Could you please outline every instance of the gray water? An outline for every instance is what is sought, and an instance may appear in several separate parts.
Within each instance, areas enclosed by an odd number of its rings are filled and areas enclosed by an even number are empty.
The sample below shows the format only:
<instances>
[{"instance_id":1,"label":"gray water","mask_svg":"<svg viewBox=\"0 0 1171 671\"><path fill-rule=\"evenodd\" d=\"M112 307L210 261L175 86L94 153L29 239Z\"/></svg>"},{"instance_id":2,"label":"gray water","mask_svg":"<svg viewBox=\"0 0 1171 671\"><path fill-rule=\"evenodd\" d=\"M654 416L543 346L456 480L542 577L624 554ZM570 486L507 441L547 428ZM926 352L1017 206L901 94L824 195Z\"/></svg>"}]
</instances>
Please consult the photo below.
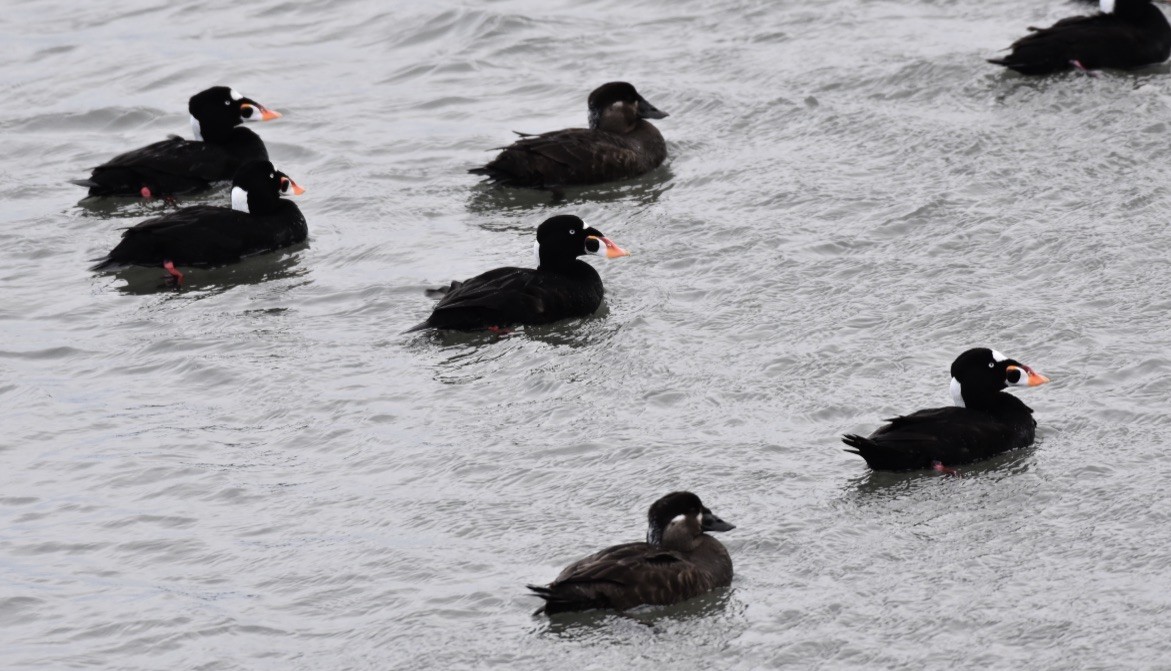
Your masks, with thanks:
<instances>
[{"instance_id":1,"label":"gray water","mask_svg":"<svg viewBox=\"0 0 1171 671\"><path fill-rule=\"evenodd\" d=\"M404 2L75 2L10 0L2 12L0 199L0 666L25 669L821 668L1087 669L1170 668L1171 532L1165 431L1171 430L1171 338L1167 326L1171 264L1171 69L1025 80L983 62L1032 26L1083 10L1059 0L592 1ZM78 203L83 190L64 182L116 153L187 129L186 98L221 82L286 114L258 127L276 164L304 186L310 243L228 268L190 272L187 291L159 291L158 268L97 276L86 269L130 225L164 209L162 202ZM721 536L737 565L733 587L670 609L541 619L523 588L601 546L641 538L646 507L663 492L687 488L738 529ZM1039 420L1037 445L945 478L929 474L872 474L837 441L897 413L948 403L948 364L969 346L993 346L1053 377L1052 385L1020 392ZM425 289L502 265L528 265L535 225L556 212L577 213L633 254L597 265L608 289L600 314L509 336L400 334L430 311ZM571 193L556 206L541 194L491 191L465 173L513 135L584 124L587 92L621 78L672 116L657 123L670 144L667 164L641 179ZM225 188L183 202L228 202Z\"/></svg>"}]
</instances>

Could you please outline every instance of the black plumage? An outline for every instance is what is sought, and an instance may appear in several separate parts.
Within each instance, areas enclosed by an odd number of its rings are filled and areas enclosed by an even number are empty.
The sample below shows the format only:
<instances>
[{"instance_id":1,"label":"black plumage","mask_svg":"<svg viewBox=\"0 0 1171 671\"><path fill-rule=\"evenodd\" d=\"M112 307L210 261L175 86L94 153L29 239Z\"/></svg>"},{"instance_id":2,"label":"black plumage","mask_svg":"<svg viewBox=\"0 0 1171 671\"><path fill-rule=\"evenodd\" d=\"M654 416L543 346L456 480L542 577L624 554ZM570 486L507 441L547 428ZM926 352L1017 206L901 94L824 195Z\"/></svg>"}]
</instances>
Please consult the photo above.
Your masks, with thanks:
<instances>
[{"instance_id":1,"label":"black plumage","mask_svg":"<svg viewBox=\"0 0 1171 671\"><path fill-rule=\"evenodd\" d=\"M238 125L245 121L279 119L279 114L227 87L218 86L198 93L188 101L196 140L192 141L175 136L119 155L94 169L89 179L73 181L79 185L89 187L89 196L129 196L162 197L206 189L214 182L232 179L237 170L247 162L269 160L263 140L253 132Z\"/></svg>"},{"instance_id":2,"label":"black plumage","mask_svg":"<svg viewBox=\"0 0 1171 671\"><path fill-rule=\"evenodd\" d=\"M1032 33L1012 43L1008 56L988 61L1028 75L1041 75L1073 69L1094 70L1105 68L1118 69L1132 69L1163 62L1171 55L1171 27L1163 13L1148 0L1117 0L1113 3L1103 3L1104 8L1112 11L1064 19L1045 29L1030 28Z\"/></svg>"},{"instance_id":3,"label":"black plumage","mask_svg":"<svg viewBox=\"0 0 1171 671\"><path fill-rule=\"evenodd\" d=\"M215 266L235 262L246 256L277 249L303 241L307 236L307 223L295 203L280 198L281 194L291 189L296 195L304 191L287 176L276 170L269 161L256 161L243 166L234 177L232 195L233 207L196 206L188 207L143 222L124 231L121 242L91 269L102 270L131 265L164 266L180 284L183 276L173 266Z\"/></svg>"},{"instance_id":4,"label":"black plumage","mask_svg":"<svg viewBox=\"0 0 1171 671\"><path fill-rule=\"evenodd\" d=\"M1016 397L1001 391L1008 386L1037 386L1049 380L1026 366L986 348L976 348L961 354L952 365L952 394L957 406L921 410L909 415L894 418L867 438L851 434L843 436L843 442L850 447L848 451L862 456L873 470L900 471L948 467L983 460L1006 451L1031 445L1034 441L1036 422L1032 416L1032 410Z\"/></svg>"},{"instance_id":5,"label":"black plumage","mask_svg":"<svg viewBox=\"0 0 1171 671\"><path fill-rule=\"evenodd\" d=\"M732 559L722 544L704 531L727 531L735 528L704 507L698 496L689 492L674 492L661 498L652 505L648 513L647 541L612 546L568 566L547 586L527 586L546 603L537 612L551 614L600 608L625 610L642 605L667 605L677 603L731 583L733 572Z\"/></svg>"},{"instance_id":6,"label":"black plumage","mask_svg":"<svg viewBox=\"0 0 1171 671\"><path fill-rule=\"evenodd\" d=\"M589 129L567 129L536 135L521 134L523 138L503 149L497 157L483 167L470 170L472 174L488 176L492 182L505 186L555 189L566 186L587 185L636 177L657 167L666 159L666 145L661 133L645 119L659 119L668 116L644 99L628 82L610 82L592 91L588 99Z\"/></svg>"},{"instance_id":7,"label":"black plumage","mask_svg":"<svg viewBox=\"0 0 1171 671\"><path fill-rule=\"evenodd\" d=\"M594 267L576 258L586 254L615 258L628 255L599 231L588 227L580 218L570 215L559 215L546 220L537 229L538 268L534 269L511 267L498 268L440 290L443 296L427 320L413 327L410 331L430 328L468 330L550 323L573 317L583 317L595 313L605 296L601 279Z\"/></svg>"}]
</instances>

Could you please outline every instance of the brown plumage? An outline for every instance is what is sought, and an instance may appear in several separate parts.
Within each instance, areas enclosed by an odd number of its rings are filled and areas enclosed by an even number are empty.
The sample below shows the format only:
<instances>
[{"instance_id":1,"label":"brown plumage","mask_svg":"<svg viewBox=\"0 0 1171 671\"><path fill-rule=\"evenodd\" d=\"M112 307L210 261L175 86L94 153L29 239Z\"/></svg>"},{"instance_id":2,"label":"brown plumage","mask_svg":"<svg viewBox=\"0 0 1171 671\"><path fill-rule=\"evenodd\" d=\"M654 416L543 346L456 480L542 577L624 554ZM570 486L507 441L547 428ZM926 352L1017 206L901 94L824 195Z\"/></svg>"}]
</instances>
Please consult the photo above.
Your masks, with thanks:
<instances>
[{"instance_id":1,"label":"brown plumage","mask_svg":"<svg viewBox=\"0 0 1171 671\"><path fill-rule=\"evenodd\" d=\"M536 612L550 614L599 608L625 610L642 605L667 605L677 603L731 583L733 570L731 558L722 544L704 531L726 531L735 528L704 507L698 496L689 492L673 492L656 501L649 510L647 541L613 546L576 562L565 569L547 586L527 586L547 603Z\"/></svg>"},{"instance_id":2,"label":"brown plumage","mask_svg":"<svg viewBox=\"0 0 1171 671\"><path fill-rule=\"evenodd\" d=\"M666 145L661 133L645 119L659 119L668 116L647 101L627 82L612 82L599 87L588 97L589 129L567 129L536 135L521 134L523 138L503 149L497 157L483 167L472 169L469 173L487 176L493 182L504 186L552 189L567 186L586 185L635 177L658 167L666 158Z\"/></svg>"}]
</instances>

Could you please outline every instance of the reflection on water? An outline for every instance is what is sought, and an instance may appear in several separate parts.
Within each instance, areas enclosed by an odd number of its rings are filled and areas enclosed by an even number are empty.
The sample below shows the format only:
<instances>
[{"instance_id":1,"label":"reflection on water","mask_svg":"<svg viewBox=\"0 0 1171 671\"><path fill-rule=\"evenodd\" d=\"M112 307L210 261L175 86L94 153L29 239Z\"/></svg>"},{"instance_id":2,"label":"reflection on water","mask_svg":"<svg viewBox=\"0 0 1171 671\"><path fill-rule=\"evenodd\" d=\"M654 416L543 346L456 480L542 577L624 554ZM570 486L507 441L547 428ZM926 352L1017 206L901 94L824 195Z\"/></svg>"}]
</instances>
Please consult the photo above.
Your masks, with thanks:
<instances>
[{"instance_id":1,"label":"reflection on water","mask_svg":"<svg viewBox=\"0 0 1171 671\"><path fill-rule=\"evenodd\" d=\"M589 186L560 188L555 192L535 189L504 187L483 182L474 186L470 191L467 202L467 211L477 214L492 215L490 221L482 224L486 229L499 231L518 230L515 222L510 220L496 221L502 213L518 213L541 208L551 210L571 208L585 204L625 204L650 205L655 203L672 188L674 178L669 160L662 166L644 175L628 180Z\"/></svg>"}]
</instances>

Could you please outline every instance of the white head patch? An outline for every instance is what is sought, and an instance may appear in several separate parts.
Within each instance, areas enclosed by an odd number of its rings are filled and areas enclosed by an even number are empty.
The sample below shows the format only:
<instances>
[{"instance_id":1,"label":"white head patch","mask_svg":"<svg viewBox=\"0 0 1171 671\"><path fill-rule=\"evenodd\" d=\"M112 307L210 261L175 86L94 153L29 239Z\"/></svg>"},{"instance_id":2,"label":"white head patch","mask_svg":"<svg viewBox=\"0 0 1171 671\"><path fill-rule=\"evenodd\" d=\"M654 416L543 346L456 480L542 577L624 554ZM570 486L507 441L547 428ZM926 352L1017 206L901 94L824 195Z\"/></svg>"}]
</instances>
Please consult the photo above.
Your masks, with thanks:
<instances>
[{"instance_id":1,"label":"white head patch","mask_svg":"<svg viewBox=\"0 0 1171 671\"><path fill-rule=\"evenodd\" d=\"M999 362L1006 361L1008 357L996 350L991 350L994 361Z\"/></svg>"},{"instance_id":2,"label":"white head patch","mask_svg":"<svg viewBox=\"0 0 1171 671\"><path fill-rule=\"evenodd\" d=\"M953 377L950 383L950 392L953 400L953 404L957 407L966 407L962 394L962 387L959 381Z\"/></svg>"},{"instance_id":3,"label":"white head patch","mask_svg":"<svg viewBox=\"0 0 1171 671\"><path fill-rule=\"evenodd\" d=\"M192 115L190 118L190 122L193 134L195 140L202 141L203 139L201 132L201 126L199 121Z\"/></svg>"},{"instance_id":4,"label":"white head patch","mask_svg":"<svg viewBox=\"0 0 1171 671\"><path fill-rule=\"evenodd\" d=\"M232 100L237 101L243 98L243 97L239 92L234 89L230 89L229 94Z\"/></svg>"},{"instance_id":5,"label":"white head patch","mask_svg":"<svg viewBox=\"0 0 1171 671\"><path fill-rule=\"evenodd\" d=\"M238 211L246 213L250 213L248 202L248 192L244 189L238 186L233 186L231 193L232 209Z\"/></svg>"},{"instance_id":6,"label":"white head patch","mask_svg":"<svg viewBox=\"0 0 1171 671\"><path fill-rule=\"evenodd\" d=\"M1115 6L1115 0L1100 0L1100 12L1108 14L1113 13Z\"/></svg>"}]
</instances>

